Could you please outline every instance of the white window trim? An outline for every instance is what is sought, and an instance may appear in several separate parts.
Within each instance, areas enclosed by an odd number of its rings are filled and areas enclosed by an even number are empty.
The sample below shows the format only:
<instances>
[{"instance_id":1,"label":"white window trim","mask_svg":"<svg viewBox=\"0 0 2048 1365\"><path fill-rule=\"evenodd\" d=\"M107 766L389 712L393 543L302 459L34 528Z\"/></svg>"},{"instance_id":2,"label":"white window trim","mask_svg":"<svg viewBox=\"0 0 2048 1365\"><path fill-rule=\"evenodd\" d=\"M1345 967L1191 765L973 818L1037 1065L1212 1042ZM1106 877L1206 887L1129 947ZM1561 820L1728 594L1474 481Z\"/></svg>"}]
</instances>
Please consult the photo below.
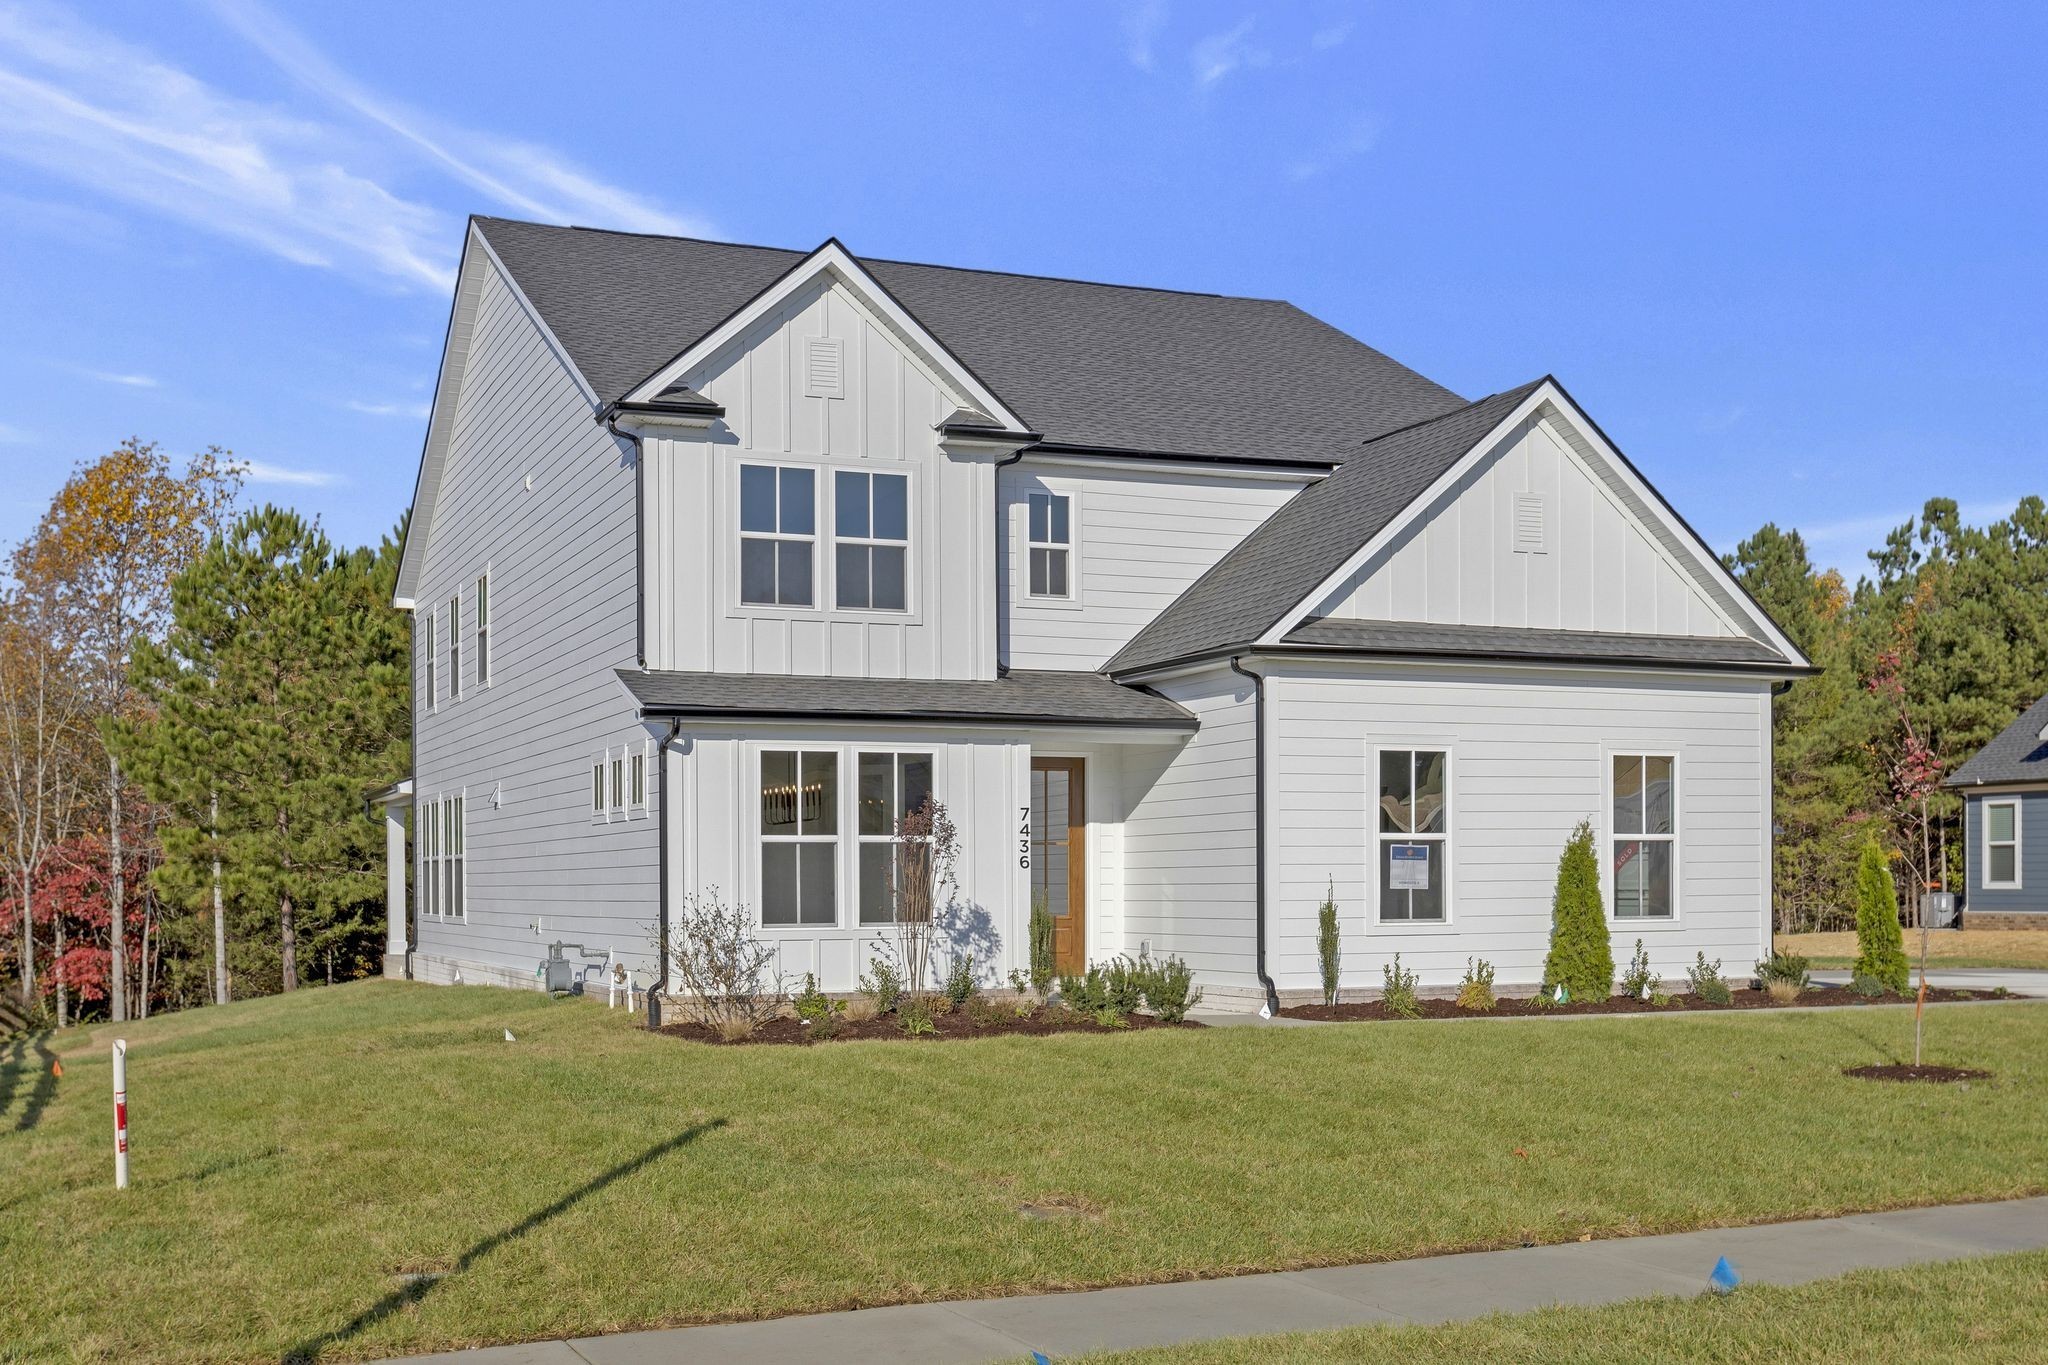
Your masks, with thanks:
<instances>
[{"instance_id":1,"label":"white window trim","mask_svg":"<svg viewBox=\"0 0 2048 1365\"><path fill-rule=\"evenodd\" d=\"M826 522L823 527L830 563L830 611L833 615L899 621L913 616L917 607L917 482L909 468L880 468L822 465L820 483L830 483ZM840 536L837 530L837 479L842 472L869 476L869 523L871 531L873 502L872 478L878 476L903 478L905 485L905 538L899 541L874 537ZM900 608L856 607L841 606L838 601L837 550L841 544L902 549L904 553L904 606Z\"/></svg>"},{"instance_id":2,"label":"white window trim","mask_svg":"<svg viewBox=\"0 0 2048 1365\"><path fill-rule=\"evenodd\" d=\"M589 819L594 823L608 823L610 819L608 778L610 750L605 748L591 759L589 767L590 785L588 792L591 802L589 809Z\"/></svg>"},{"instance_id":3,"label":"white window trim","mask_svg":"<svg viewBox=\"0 0 2048 1365\"><path fill-rule=\"evenodd\" d=\"M892 804L901 798L901 759L908 754L928 759L932 767L932 795L943 803L938 793L941 746L854 745L850 748L852 799L853 833L849 884L853 891L852 922L859 930L892 930L897 920L869 921L862 919L859 903L861 847L872 844L898 845L902 842L893 829L896 816L891 815L891 831L881 835L862 834L859 828L859 767L861 759L867 757L887 757L891 760ZM847 758L842 758L842 770L846 771Z\"/></svg>"},{"instance_id":4,"label":"white window trim","mask_svg":"<svg viewBox=\"0 0 2048 1365\"><path fill-rule=\"evenodd\" d=\"M437 610L430 606L422 619L425 629L424 647L421 652L424 660L424 712L431 714L438 709L438 679L439 668L437 655L439 630Z\"/></svg>"},{"instance_id":5,"label":"white window trim","mask_svg":"<svg viewBox=\"0 0 2048 1365\"><path fill-rule=\"evenodd\" d=\"M1369 906L1366 929L1372 934L1441 933L1454 930L1456 922L1454 858L1459 841L1459 783L1456 746L1448 739L1420 736L1416 737L1389 737L1383 742L1368 743L1365 782L1365 834L1368 852L1364 882ZM1382 833L1379 828L1379 789L1380 757L1383 752L1436 751L1445 753L1446 814L1445 831L1442 835L1407 836L1407 841L1435 842L1443 849L1444 917L1440 920L1382 919L1380 899L1380 844L1403 841L1403 836Z\"/></svg>"},{"instance_id":6,"label":"white window trim","mask_svg":"<svg viewBox=\"0 0 2048 1365\"><path fill-rule=\"evenodd\" d=\"M460 621L461 594L459 588L448 602L449 620L447 635L447 646L449 685L449 696L452 703L462 697L462 659Z\"/></svg>"},{"instance_id":7,"label":"white window trim","mask_svg":"<svg viewBox=\"0 0 2048 1365\"><path fill-rule=\"evenodd\" d=\"M482 689L490 687L492 679L491 627L490 616L493 606L490 587L491 571L487 566L478 576L473 586L475 597L472 612L474 627L474 652L478 687Z\"/></svg>"},{"instance_id":8,"label":"white window trim","mask_svg":"<svg viewBox=\"0 0 2048 1365\"><path fill-rule=\"evenodd\" d=\"M1018 511L1017 550L1014 585L1015 601L1036 608L1077 609L1083 606L1082 561L1082 497L1078 486L1039 479L1021 486L1016 501ZM1068 540L1064 543L1034 541L1031 534L1030 499L1034 493L1067 499L1068 505ZM1030 590L1031 552L1041 548L1052 549L1065 548L1068 558L1068 590L1065 595L1035 594Z\"/></svg>"},{"instance_id":9,"label":"white window trim","mask_svg":"<svg viewBox=\"0 0 2048 1365\"><path fill-rule=\"evenodd\" d=\"M415 833L416 870L415 895L421 917L452 923L466 923L469 900L466 841L466 788L429 798L418 806ZM456 865L453 879L449 879L448 869L451 861ZM451 912L450 905L460 903L461 912Z\"/></svg>"},{"instance_id":10,"label":"white window trim","mask_svg":"<svg viewBox=\"0 0 2048 1365\"><path fill-rule=\"evenodd\" d=\"M1683 898L1685 846L1684 793L1686 757L1680 744L1660 743L1603 744L1600 813L1594 823L1600 867L1603 910L1611 931L1636 930L1663 932L1680 928L1684 917ZM1613 827L1614 792L1613 771L1616 757L1669 757L1672 761L1672 859L1671 914L1667 917L1618 917L1612 846L1620 839L1640 837L1620 834ZM1645 836L1654 840L1663 836Z\"/></svg>"},{"instance_id":11,"label":"white window trim","mask_svg":"<svg viewBox=\"0 0 2048 1365\"><path fill-rule=\"evenodd\" d=\"M752 746L746 769L750 777L746 809L751 845L744 870L751 894L755 930L766 935L803 937L834 933L847 928L848 883L846 846L849 842L845 834L855 813L853 785L848 779L847 745L796 741L764 741ZM760 814L763 758L768 752L789 752L798 754L798 779L800 783L804 754L830 754L836 757L838 796L835 827L838 832L832 835L769 835L762 831ZM829 923L768 924L765 920L765 890L761 876L761 852L767 844L829 843L835 846L832 862L834 919Z\"/></svg>"},{"instance_id":12,"label":"white window trim","mask_svg":"<svg viewBox=\"0 0 2048 1365\"><path fill-rule=\"evenodd\" d=\"M1995 799L1987 798L1981 801L1980 890L2023 890L2023 805L2019 797L2003 797ZM2008 882L1991 880L1991 851L1995 844L2000 847L2009 842L2014 851L2014 878ZM2009 841L1992 841L1990 811L1993 806L2009 806L2013 812L2013 838Z\"/></svg>"},{"instance_id":13,"label":"white window trim","mask_svg":"<svg viewBox=\"0 0 2048 1365\"><path fill-rule=\"evenodd\" d=\"M627 779L627 818L647 816L651 807L652 740L643 740L636 750L629 747Z\"/></svg>"},{"instance_id":14,"label":"white window trim","mask_svg":"<svg viewBox=\"0 0 2048 1365\"><path fill-rule=\"evenodd\" d=\"M829 550L829 502L825 488L828 466L801 461L757 457L744 452L731 463L731 486L724 501L729 509L729 535L730 611L742 615L786 616L792 613L823 615L829 578L824 566ZM805 470L811 473L813 489L812 534L808 536L781 532L752 532L742 529L741 512L744 479L743 472L746 467ZM749 539L811 544L811 606L747 602L743 599L742 544ZM780 501L780 473L777 477L778 522Z\"/></svg>"}]
</instances>

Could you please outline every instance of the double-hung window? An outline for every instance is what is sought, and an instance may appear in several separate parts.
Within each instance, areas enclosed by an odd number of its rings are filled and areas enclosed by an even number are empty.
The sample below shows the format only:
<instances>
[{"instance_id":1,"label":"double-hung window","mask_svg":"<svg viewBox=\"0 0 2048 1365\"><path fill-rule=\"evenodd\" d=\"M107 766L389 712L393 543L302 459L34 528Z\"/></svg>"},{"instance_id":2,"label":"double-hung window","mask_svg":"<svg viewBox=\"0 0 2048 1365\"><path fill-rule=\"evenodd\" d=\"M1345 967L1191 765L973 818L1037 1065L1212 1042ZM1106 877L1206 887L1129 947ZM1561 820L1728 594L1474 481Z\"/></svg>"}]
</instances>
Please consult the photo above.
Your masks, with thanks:
<instances>
[{"instance_id":1,"label":"double-hung window","mask_svg":"<svg viewBox=\"0 0 2048 1365\"><path fill-rule=\"evenodd\" d=\"M629 810L645 810L648 804L646 775L647 763L646 747L644 743L640 748L630 753L628 779L628 800Z\"/></svg>"},{"instance_id":2,"label":"double-hung window","mask_svg":"<svg viewBox=\"0 0 2048 1365\"><path fill-rule=\"evenodd\" d=\"M437 846L439 831L439 801L428 800L420 803L414 812L416 865L415 892L422 917L439 915Z\"/></svg>"},{"instance_id":3,"label":"double-hung window","mask_svg":"<svg viewBox=\"0 0 2048 1365\"><path fill-rule=\"evenodd\" d=\"M1674 755L1616 754L1611 756L1611 802L1613 819L1610 852L1613 875L1613 916L1618 919L1669 919L1675 917L1674 874L1677 853L1676 800L1677 763Z\"/></svg>"},{"instance_id":4,"label":"double-hung window","mask_svg":"<svg viewBox=\"0 0 2048 1365\"><path fill-rule=\"evenodd\" d=\"M435 711L437 703L437 660L435 634L436 616L430 608L419 620L420 636L419 647L424 663L424 699L422 710L429 712Z\"/></svg>"},{"instance_id":5,"label":"double-hung window","mask_svg":"<svg viewBox=\"0 0 2048 1365\"><path fill-rule=\"evenodd\" d=\"M1068 495L1032 491L1028 498L1028 522L1027 533L1029 596L1066 598L1072 596L1071 552L1072 548L1071 503Z\"/></svg>"},{"instance_id":6,"label":"double-hung window","mask_svg":"<svg viewBox=\"0 0 2048 1365\"><path fill-rule=\"evenodd\" d=\"M457 919L466 917L465 841L465 799L459 794L422 802L416 813L415 834L418 869L416 888L421 915Z\"/></svg>"},{"instance_id":7,"label":"double-hung window","mask_svg":"<svg viewBox=\"0 0 2048 1365\"><path fill-rule=\"evenodd\" d=\"M760 754L760 915L763 926L834 925L837 921L836 897L839 797L839 754L832 751L767 750Z\"/></svg>"},{"instance_id":8,"label":"double-hung window","mask_svg":"<svg viewBox=\"0 0 2048 1365\"><path fill-rule=\"evenodd\" d=\"M593 816L604 816L608 810L607 804L606 759L600 758L592 762L591 777L591 812Z\"/></svg>"},{"instance_id":9,"label":"double-hung window","mask_svg":"<svg viewBox=\"0 0 2048 1365\"><path fill-rule=\"evenodd\" d=\"M908 506L908 476L843 470L834 474L835 603L839 609L903 611L907 606Z\"/></svg>"},{"instance_id":10,"label":"double-hung window","mask_svg":"<svg viewBox=\"0 0 2048 1365\"><path fill-rule=\"evenodd\" d=\"M491 679L489 576L487 572L476 580L474 613L475 639L475 668L479 686L487 686Z\"/></svg>"},{"instance_id":11,"label":"double-hung window","mask_svg":"<svg viewBox=\"0 0 2048 1365\"><path fill-rule=\"evenodd\" d=\"M906 872L930 876L928 864L928 859L906 859L899 836L901 818L922 809L932 792L933 764L931 753L861 753L858 757L857 815L859 921L862 925L895 923Z\"/></svg>"},{"instance_id":12,"label":"double-hung window","mask_svg":"<svg viewBox=\"0 0 2048 1365\"><path fill-rule=\"evenodd\" d=\"M814 555L816 539L815 472L808 468L745 464L740 466L740 599L743 605L812 607L815 603Z\"/></svg>"},{"instance_id":13,"label":"double-hung window","mask_svg":"<svg viewBox=\"0 0 2048 1365\"><path fill-rule=\"evenodd\" d=\"M459 699L462 691L461 651L460 646L461 628L460 596L458 592L449 602L448 657L449 693L451 700Z\"/></svg>"},{"instance_id":14,"label":"double-hung window","mask_svg":"<svg viewBox=\"0 0 2048 1365\"><path fill-rule=\"evenodd\" d=\"M1987 889L2017 889L2021 887L2020 855L2021 851L2020 803L2015 800L1986 801L1983 805L1984 833L1982 884Z\"/></svg>"},{"instance_id":15,"label":"double-hung window","mask_svg":"<svg viewBox=\"0 0 2048 1365\"><path fill-rule=\"evenodd\" d=\"M1379 752L1377 819L1378 915L1381 922L1443 922L1447 919L1450 828L1449 754L1445 751L1424 749L1384 749Z\"/></svg>"},{"instance_id":16,"label":"double-hung window","mask_svg":"<svg viewBox=\"0 0 2048 1365\"><path fill-rule=\"evenodd\" d=\"M444 814L444 839L443 864L446 895L444 912L449 918L466 918L465 831L465 799L458 795L441 801Z\"/></svg>"}]
</instances>

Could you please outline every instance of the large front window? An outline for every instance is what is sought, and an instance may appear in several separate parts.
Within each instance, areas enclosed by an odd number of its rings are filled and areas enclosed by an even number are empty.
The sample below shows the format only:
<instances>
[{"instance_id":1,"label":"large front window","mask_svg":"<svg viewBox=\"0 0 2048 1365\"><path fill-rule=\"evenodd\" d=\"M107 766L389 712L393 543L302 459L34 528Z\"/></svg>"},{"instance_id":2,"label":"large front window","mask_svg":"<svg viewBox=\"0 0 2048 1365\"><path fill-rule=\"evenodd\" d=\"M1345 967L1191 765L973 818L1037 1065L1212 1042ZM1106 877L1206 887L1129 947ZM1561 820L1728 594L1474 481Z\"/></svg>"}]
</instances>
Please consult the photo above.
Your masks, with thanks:
<instances>
[{"instance_id":1,"label":"large front window","mask_svg":"<svg viewBox=\"0 0 2048 1365\"><path fill-rule=\"evenodd\" d=\"M1991 801L1984 804L1984 842L1983 883L1986 888L2015 889L2020 887L2020 838L2019 803L2015 801Z\"/></svg>"},{"instance_id":2,"label":"large front window","mask_svg":"<svg viewBox=\"0 0 2048 1365\"><path fill-rule=\"evenodd\" d=\"M1448 754L1443 750L1389 749L1379 752L1377 837L1380 921L1441 922L1447 918L1447 887L1450 844Z\"/></svg>"},{"instance_id":3,"label":"large front window","mask_svg":"<svg viewBox=\"0 0 2048 1365\"><path fill-rule=\"evenodd\" d=\"M861 753L858 759L858 793L857 797L859 858L858 881L859 919L862 924L888 924L896 921L900 890L905 880L906 862L898 836L900 819L922 808L932 791L933 760L930 753Z\"/></svg>"},{"instance_id":4,"label":"large front window","mask_svg":"<svg viewBox=\"0 0 2048 1365\"><path fill-rule=\"evenodd\" d=\"M834 530L835 602L840 609L901 611L907 607L908 481L907 475L840 471L834 474Z\"/></svg>"},{"instance_id":5,"label":"large front window","mask_svg":"<svg viewBox=\"0 0 2048 1365\"><path fill-rule=\"evenodd\" d=\"M1611 758L1613 917L1620 919L1668 919L1674 917L1674 869L1677 849L1676 810L1676 759L1670 755L1618 754Z\"/></svg>"},{"instance_id":6,"label":"large front window","mask_svg":"<svg viewBox=\"0 0 2048 1365\"><path fill-rule=\"evenodd\" d=\"M816 534L815 473L809 468L743 464L740 468L740 601L747 605L812 607L814 603L814 555Z\"/></svg>"},{"instance_id":7,"label":"large front window","mask_svg":"<svg viewBox=\"0 0 2048 1365\"><path fill-rule=\"evenodd\" d=\"M836 923L836 872L838 841L839 759L837 752L770 750L760 755L760 920L765 926L832 925Z\"/></svg>"}]
</instances>

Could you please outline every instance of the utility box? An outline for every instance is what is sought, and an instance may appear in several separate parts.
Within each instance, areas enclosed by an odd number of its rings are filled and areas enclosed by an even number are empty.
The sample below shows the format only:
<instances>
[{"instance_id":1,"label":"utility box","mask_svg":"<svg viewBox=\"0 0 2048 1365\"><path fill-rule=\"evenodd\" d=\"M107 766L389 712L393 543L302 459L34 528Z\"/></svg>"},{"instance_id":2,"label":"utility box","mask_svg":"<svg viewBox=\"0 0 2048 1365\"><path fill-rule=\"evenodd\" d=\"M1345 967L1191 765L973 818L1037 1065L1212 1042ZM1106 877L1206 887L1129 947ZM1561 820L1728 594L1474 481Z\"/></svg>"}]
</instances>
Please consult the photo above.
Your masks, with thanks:
<instances>
[{"instance_id":1,"label":"utility box","mask_svg":"<svg viewBox=\"0 0 2048 1365\"><path fill-rule=\"evenodd\" d=\"M1930 927L1943 928L1952 926L1956 919L1956 897L1954 893L1942 891L1924 893L1921 898L1921 908L1922 922Z\"/></svg>"}]
</instances>

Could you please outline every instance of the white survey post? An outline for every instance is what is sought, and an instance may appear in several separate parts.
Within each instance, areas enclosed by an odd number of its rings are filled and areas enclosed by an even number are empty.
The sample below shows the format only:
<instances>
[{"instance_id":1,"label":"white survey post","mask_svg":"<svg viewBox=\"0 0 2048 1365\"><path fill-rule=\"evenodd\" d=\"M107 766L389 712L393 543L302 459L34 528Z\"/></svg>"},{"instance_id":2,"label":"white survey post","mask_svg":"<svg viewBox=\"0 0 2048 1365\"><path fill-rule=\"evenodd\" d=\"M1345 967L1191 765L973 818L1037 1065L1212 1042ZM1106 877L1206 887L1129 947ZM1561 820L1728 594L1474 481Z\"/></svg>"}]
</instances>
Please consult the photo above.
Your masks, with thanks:
<instances>
[{"instance_id":1,"label":"white survey post","mask_svg":"<svg viewBox=\"0 0 2048 1365\"><path fill-rule=\"evenodd\" d=\"M115 1135L115 1181L117 1189L126 1189L129 1183L128 1154L128 1121L126 1091L126 1057L127 1045L124 1039L115 1039L112 1051Z\"/></svg>"}]
</instances>

